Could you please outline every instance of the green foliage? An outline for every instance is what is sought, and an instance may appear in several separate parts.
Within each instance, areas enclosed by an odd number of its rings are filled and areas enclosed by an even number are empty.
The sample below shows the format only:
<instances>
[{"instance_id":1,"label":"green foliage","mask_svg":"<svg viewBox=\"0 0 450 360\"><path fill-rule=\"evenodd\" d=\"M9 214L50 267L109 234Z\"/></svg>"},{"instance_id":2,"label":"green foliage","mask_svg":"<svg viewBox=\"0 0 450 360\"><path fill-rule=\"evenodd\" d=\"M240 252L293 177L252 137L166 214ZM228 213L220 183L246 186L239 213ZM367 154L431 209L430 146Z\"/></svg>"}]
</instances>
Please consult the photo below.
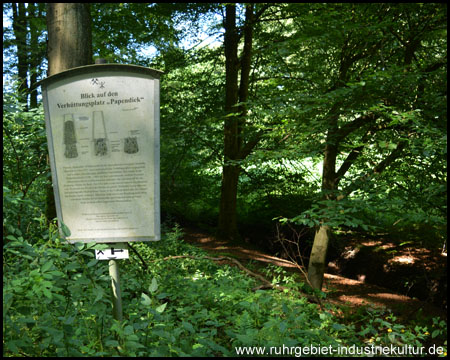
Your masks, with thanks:
<instances>
[{"instance_id":1,"label":"green foliage","mask_svg":"<svg viewBox=\"0 0 450 360\"><path fill-rule=\"evenodd\" d=\"M282 218L279 222L284 223L289 221L295 224L301 224L310 227L317 227L321 225L327 225L336 228L340 227L355 228L361 228L366 231L371 230L377 230L376 226L367 225L365 219L361 219L359 215L361 211L367 209L368 205L367 201L349 200L336 201L328 200L323 200L315 202L310 208L299 215L291 219Z\"/></svg>"},{"instance_id":2,"label":"green foliage","mask_svg":"<svg viewBox=\"0 0 450 360\"><path fill-rule=\"evenodd\" d=\"M43 109L42 105L34 109L26 110L25 105L20 102L20 98L13 93L4 94L3 133L4 144L3 153L3 207L4 211L3 224L4 228L8 233L40 231L39 224L43 224L42 211L45 207L45 194L42 190L47 182L50 172L46 160L47 152Z\"/></svg>"},{"instance_id":3,"label":"green foliage","mask_svg":"<svg viewBox=\"0 0 450 360\"><path fill-rule=\"evenodd\" d=\"M3 250L3 281L4 285L3 298L3 312L4 356L14 354L21 356L81 356L89 352L89 348L93 346L101 334L108 311L110 300L104 296L109 285L107 271L104 267L92 267L97 263L92 252L81 246L77 247L61 243L54 232L50 232L51 236L48 241L33 245L23 238L10 235L8 241Z\"/></svg>"},{"instance_id":4,"label":"green foliage","mask_svg":"<svg viewBox=\"0 0 450 360\"><path fill-rule=\"evenodd\" d=\"M360 6L349 4L287 4L278 8L280 17L292 16L292 20L262 27L258 44L263 52L255 71L264 74L257 90L265 95L266 107L272 110L272 119L280 118L280 122L273 121L271 137L278 143L273 152L288 160L297 154L300 164L310 157L317 161L323 153L327 134L338 132L338 152L334 172L345 163L349 167L339 180L336 196L349 189L351 195L346 203L320 202L321 197L310 197L316 200L309 209L300 208L295 216L280 215L302 225L313 227L323 222L335 227L360 228L364 230L397 230L412 233L415 228L423 236L435 240L433 246L441 245L446 235L445 227L446 219L446 120L446 41L442 36L446 31L446 12L441 5L411 7L371 4ZM406 145L401 157L384 169L382 175L373 172L403 141ZM355 119L371 112L377 116L376 122L365 121L356 126ZM317 194L320 184L311 193L305 184L297 183L303 194ZM262 144L270 149L271 143Z\"/></svg>"},{"instance_id":5,"label":"green foliage","mask_svg":"<svg viewBox=\"0 0 450 360\"><path fill-rule=\"evenodd\" d=\"M177 216L182 216L191 221L201 221L205 224L211 225L215 224L217 213L217 206L220 193L221 133L221 124L219 116L222 96L223 72L218 69L217 51L206 49L195 53L190 56L184 55L182 63L165 76L161 91L161 117L165 119L161 123L161 192L162 206L170 213ZM189 61L188 65L182 64Z\"/></svg>"},{"instance_id":6,"label":"green foliage","mask_svg":"<svg viewBox=\"0 0 450 360\"><path fill-rule=\"evenodd\" d=\"M109 276L107 262L94 260L93 245L77 244L71 245L61 241L56 234L56 227L51 227L48 232L49 240L34 241L34 246L23 238L10 235L3 251L3 341L4 345L3 356L194 356L237 356L236 348L243 346L287 346L291 347L326 346L365 346L371 344L385 346L406 344L418 347L431 342L445 346L446 322L435 318L430 325L401 323L393 314L380 310L362 310L342 318L334 315L340 312L330 304L323 312L304 298L285 293L258 290L252 293L256 281L234 267L217 264L209 260L179 259L163 259L175 255L192 255L198 257L205 255L204 251L183 242L179 226L166 233L160 242L136 243L133 245L149 265L148 271L142 268L139 260L132 254L129 260L121 261L121 274L124 320L120 323L112 319ZM298 281L278 267L273 266L266 272L275 274L272 281L288 286L298 286Z\"/></svg>"}]
</instances>

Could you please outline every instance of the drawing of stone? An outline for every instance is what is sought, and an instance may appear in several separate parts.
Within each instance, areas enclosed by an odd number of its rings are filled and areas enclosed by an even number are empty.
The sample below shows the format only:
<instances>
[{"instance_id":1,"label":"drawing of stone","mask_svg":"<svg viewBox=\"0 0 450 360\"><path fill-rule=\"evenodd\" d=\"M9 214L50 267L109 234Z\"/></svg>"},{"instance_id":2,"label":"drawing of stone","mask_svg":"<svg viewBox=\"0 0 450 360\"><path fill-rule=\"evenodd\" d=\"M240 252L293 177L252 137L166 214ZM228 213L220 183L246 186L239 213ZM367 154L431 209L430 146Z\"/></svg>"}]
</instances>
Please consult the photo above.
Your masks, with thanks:
<instances>
[{"instance_id":1,"label":"drawing of stone","mask_svg":"<svg viewBox=\"0 0 450 360\"><path fill-rule=\"evenodd\" d=\"M72 114L65 114L64 117L64 121L63 138L65 146L65 150L64 154L66 158L76 158L78 155L76 144L76 139L74 122Z\"/></svg>"},{"instance_id":2,"label":"drawing of stone","mask_svg":"<svg viewBox=\"0 0 450 360\"><path fill-rule=\"evenodd\" d=\"M94 148L94 152L95 156L102 156L107 155L108 151L108 147L107 143L105 122L102 111L93 111L93 132Z\"/></svg>"},{"instance_id":3,"label":"drawing of stone","mask_svg":"<svg viewBox=\"0 0 450 360\"><path fill-rule=\"evenodd\" d=\"M94 143L95 155L98 156L103 156L107 154L108 150L106 140L106 138L96 138L98 139L94 139Z\"/></svg>"},{"instance_id":4,"label":"drawing of stone","mask_svg":"<svg viewBox=\"0 0 450 360\"><path fill-rule=\"evenodd\" d=\"M124 139L124 152L128 154L133 154L138 152L139 150L138 146L137 139L136 137L128 137Z\"/></svg>"}]
</instances>

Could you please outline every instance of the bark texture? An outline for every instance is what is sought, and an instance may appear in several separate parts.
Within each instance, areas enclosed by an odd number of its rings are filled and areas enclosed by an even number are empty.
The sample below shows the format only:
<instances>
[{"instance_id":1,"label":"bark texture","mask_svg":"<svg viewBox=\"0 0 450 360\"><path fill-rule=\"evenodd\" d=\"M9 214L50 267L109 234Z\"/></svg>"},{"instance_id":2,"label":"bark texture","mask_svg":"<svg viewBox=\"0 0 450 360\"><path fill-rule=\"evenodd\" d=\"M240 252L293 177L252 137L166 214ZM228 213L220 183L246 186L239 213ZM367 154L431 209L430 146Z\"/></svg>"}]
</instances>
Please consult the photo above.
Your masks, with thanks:
<instances>
[{"instance_id":1,"label":"bark texture","mask_svg":"<svg viewBox=\"0 0 450 360\"><path fill-rule=\"evenodd\" d=\"M241 170L239 162L249 154L258 141L251 140L244 145L244 129L247 112L247 105L251 64L253 29L253 4L246 5L246 18L243 30L244 40L244 45L240 60L238 56L239 33L236 24L236 6L229 3L226 7L225 26L225 38L224 42L226 62L226 89L225 108L226 116L224 122L224 161L222 177L221 196L219 210L219 221L218 228L219 236L235 241L239 239L237 223L237 202L239 175ZM240 81L238 81L240 69Z\"/></svg>"},{"instance_id":2,"label":"bark texture","mask_svg":"<svg viewBox=\"0 0 450 360\"><path fill-rule=\"evenodd\" d=\"M47 7L48 50L48 59L49 63L48 70L48 76L76 67L91 64L92 62L92 42L91 21L89 4L83 3L49 3Z\"/></svg>"},{"instance_id":3,"label":"bark texture","mask_svg":"<svg viewBox=\"0 0 450 360\"><path fill-rule=\"evenodd\" d=\"M75 67L92 64L92 37L90 7L89 3L48 3L47 8L47 18L48 42L47 46L48 62L48 70L47 77ZM46 215L49 222L56 217L56 212L53 188L50 182L47 187Z\"/></svg>"}]
</instances>

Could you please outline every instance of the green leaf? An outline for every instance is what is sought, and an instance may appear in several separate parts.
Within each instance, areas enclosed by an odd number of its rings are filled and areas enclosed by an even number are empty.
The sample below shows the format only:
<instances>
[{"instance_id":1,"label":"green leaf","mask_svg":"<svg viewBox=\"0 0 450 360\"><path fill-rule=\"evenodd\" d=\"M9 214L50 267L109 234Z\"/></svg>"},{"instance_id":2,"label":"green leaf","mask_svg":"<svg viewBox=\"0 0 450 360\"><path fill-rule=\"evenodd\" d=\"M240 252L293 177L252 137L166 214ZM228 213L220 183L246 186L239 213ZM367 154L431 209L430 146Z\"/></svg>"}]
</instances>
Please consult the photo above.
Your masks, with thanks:
<instances>
[{"instance_id":1,"label":"green leaf","mask_svg":"<svg viewBox=\"0 0 450 360\"><path fill-rule=\"evenodd\" d=\"M68 325L72 325L76 317L74 316L70 316L68 317L62 317L61 319L63 320L63 324Z\"/></svg>"},{"instance_id":2,"label":"green leaf","mask_svg":"<svg viewBox=\"0 0 450 360\"><path fill-rule=\"evenodd\" d=\"M144 293L142 293L141 298L141 303L146 306L150 306L152 301L150 297Z\"/></svg>"},{"instance_id":3,"label":"green leaf","mask_svg":"<svg viewBox=\"0 0 450 360\"><path fill-rule=\"evenodd\" d=\"M151 284L148 289L152 293L156 292L158 288L158 284L156 278L153 278Z\"/></svg>"},{"instance_id":4,"label":"green leaf","mask_svg":"<svg viewBox=\"0 0 450 360\"><path fill-rule=\"evenodd\" d=\"M188 322L184 321L183 320L182 324L184 328L192 334L196 333L195 332L195 330L192 324ZM162 304L164 305L168 304L166 303L167 304Z\"/></svg>"},{"instance_id":5,"label":"green leaf","mask_svg":"<svg viewBox=\"0 0 450 360\"><path fill-rule=\"evenodd\" d=\"M41 272L45 272L51 268L53 264L53 261L51 260L47 262L42 266L41 271Z\"/></svg>"},{"instance_id":6,"label":"green leaf","mask_svg":"<svg viewBox=\"0 0 450 360\"><path fill-rule=\"evenodd\" d=\"M287 322L283 321L279 324L279 329L281 333L285 332L288 327L288 326Z\"/></svg>"},{"instance_id":7,"label":"green leaf","mask_svg":"<svg viewBox=\"0 0 450 360\"><path fill-rule=\"evenodd\" d=\"M44 294L47 298L52 299L52 293L46 288L44 288L43 291Z\"/></svg>"},{"instance_id":8,"label":"green leaf","mask_svg":"<svg viewBox=\"0 0 450 360\"><path fill-rule=\"evenodd\" d=\"M109 244L105 243L95 243L93 247L93 249L100 250L108 249L110 246Z\"/></svg>"},{"instance_id":9,"label":"green leaf","mask_svg":"<svg viewBox=\"0 0 450 360\"><path fill-rule=\"evenodd\" d=\"M371 330L369 327L366 328L357 333L357 335L362 336L364 336L368 334Z\"/></svg>"},{"instance_id":10,"label":"green leaf","mask_svg":"<svg viewBox=\"0 0 450 360\"><path fill-rule=\"evenodd\" d=\"M391 150L393 150L397 148L397 144L393 143L389 143L388 145L388 149Z\"/></svg>"},{"instance_id":11,"label":"green leaf","mask_svg":"<svg viewBox=\"0 0 450 360\"><path fill-rule=\"evenodd\" d=\"M253 337L248 335L242 334L236 334L236 338L242 343L245 344L249 344L253 343L254 339Z\"/></svg>"},{"instance_id":12,"label":"green leaf","mask_svg":"<svg viewBox=\"0 0 450 360\"><path fill-rule=\"evenodd\" d=\"M105 343L106 346L116 347L120 346L119 345L118 341L114 340L106 340Z\"/></svg>"},{"instance_id":13,"label":"green leaf","mask_svg":"<svg viewBox=\"0 0 450 360\"><path fill-rule=\"evenodd\" d=\"M336 323L332 325L333 329L337 330L338 331L346 329L344 328L346 327L340 324Z\"/></svg>"},{"instance_id":14,"label":"green leaf","mask_svg":"<svg viewBox=\"0 0 450 360\"><path fill-rule=\"evenodd\" d=\"M440 336L441 330L439 329L437 329L433 331L431 335L432 338L434 338L438 336L439 334Z\"/></svg>"},{"instance_id":15,"label":"green leaf","mask_svg":"<svg viewBox=\"0 0 450 360\"><path fill-rule=\"evenodd\" d=\"M74 246L78 251L82 251L84 249L85 245L84 243L78 242L74 244Z\"/></svg>"},{"instance_id":16,"label":"green leaf","mask_svg":"<svg viewBox=\"0 0 450 360\"><path fill-rule=\"evenodd\" d=\"M161 305L156 308L155 311L159 313L162 313L165 309L167 305L167 303L165 303Z\"/></svg>"},{"instance_id":17,"label":"green leaf","mask_svg":"<svg viewBox=\"0 0 450 360\"><path fill-rule=\"evenodd\" d=\"M129 325L127 325L126 327L125 325L124 331L124 335L128 336L133 334L134 333L134 329L133 326Z\"/></svg>"},{"instance_id":18,"label":"green leaf","mask_svg":"<svg viewBox=\"0 0 450 360\"><path fill-rule=\"evenodd\" d=\"M66 238L70 236L71 234L71 232L69 228L61 221L61 230L63 234L64 237Z\"/></svg>"},{"instance_id":19,"label":"green leaf","mask_svg":"<svg viewBox=\"0 0 450 360\"><path fill-rule=\"evenodd\" d=\"M96 286L93 291L93 292L96 297L94 300L94 304L95 303L101 299L103 297L104 293L103 288Z\"/></svg>"},{"instance_id":20,"label":"green leaf","mask_svg":"<svg viewBox=\"0 0 450 360\"><path fill-rule=\"evenodd\" d=\"M87 263L87 267L91 267L97 264L98 262L98 260L96 259L94 259L92 260Z\"/></svg>"}]
</instances>

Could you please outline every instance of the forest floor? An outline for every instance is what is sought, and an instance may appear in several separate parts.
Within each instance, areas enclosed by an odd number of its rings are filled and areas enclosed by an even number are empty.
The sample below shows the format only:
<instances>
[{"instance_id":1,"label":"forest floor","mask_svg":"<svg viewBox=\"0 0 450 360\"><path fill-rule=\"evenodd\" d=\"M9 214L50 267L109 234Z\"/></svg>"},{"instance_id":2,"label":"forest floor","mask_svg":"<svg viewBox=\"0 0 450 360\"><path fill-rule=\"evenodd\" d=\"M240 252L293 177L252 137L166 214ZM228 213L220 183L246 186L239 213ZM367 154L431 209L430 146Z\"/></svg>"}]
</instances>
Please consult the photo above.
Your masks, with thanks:
<instances>
[{"instance_id":1,"label":"forest floor","mask_svg":"<svg viewBox=\"0 0 450 360\"><path fill-rule=\"evenodd\" d=\"M338 305L343 305L350 311L356 311L363 306L368 306L389 309L400 318L407 319L416 316L447 318L446 301L444 306L437 306L429 301L422 301L414 297L404 295L406 281L411 282L410 289L416 282L418 286L428 286L433 281L425 277L427 273L446 271L447 265L446 255L425 249L415 249L404 247L393 249L395 245L387 239L380 238L375 240L371 239L360 239L347 242L340 257L329 263L327 272L325 276L323 290L326 294L326 301ZM200 230L187 227L184 229L184 240L202 248L212 255L219 256L224 255L231 256L237 259L245 266L251 263L253 271L258 271L258 264L265 266L269 264L280 266L289 271L297 273L303 277L302 273L295 264L290 261L271 255L247 243L238 245L230 244ZM405 271L409 274L423 273L422 279L426 284L407 278L403 265L410 265ZM353 279L339 274L343 268L353 269L359 267ZM375 278L383 284L389 284L390 289L369 282ZM222 260L221 263L235 264ZM446 274L445 276L445 288L446 292ZM379 252L380 248L386 252ZM397 284L403 284L402 288Z\"/></svg>"}]
</instances>

